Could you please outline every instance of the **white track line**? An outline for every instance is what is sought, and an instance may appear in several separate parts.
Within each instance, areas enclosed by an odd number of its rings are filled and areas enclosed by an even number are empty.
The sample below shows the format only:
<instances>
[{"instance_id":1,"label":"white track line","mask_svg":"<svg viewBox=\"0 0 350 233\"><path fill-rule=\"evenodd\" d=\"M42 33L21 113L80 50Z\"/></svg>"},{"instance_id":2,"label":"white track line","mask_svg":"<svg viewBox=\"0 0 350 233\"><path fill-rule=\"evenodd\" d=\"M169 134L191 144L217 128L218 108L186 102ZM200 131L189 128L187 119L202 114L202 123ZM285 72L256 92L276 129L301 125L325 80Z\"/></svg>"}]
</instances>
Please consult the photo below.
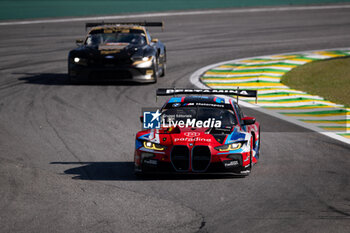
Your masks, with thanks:
<instances>
[{"instance_id":1,"label":"white track line","mask_svg":"<svg viewBox=\"0 0 350 233\"><path fill-rule=\"evenodd\" d=\"M266 114L283 120L297 125L311 130L340 141L345 143L350 144L350 140L344 137L332 132L327 132L321 131L322 129L308 123L305 123L293 118L285 116L273 110L261 108L260 106L242 101L238 103L242 106L250 108L254 108L254 110L261 112ZM194 85L199 88L206 89L211 89L205 85L201 81L200 83L200 78L206 71L218 66L230 63L235 63L240 60L249 60L255 58L261 58L259 57L251 57L247 58L243 58L226 61L221 62L214 64L209 65L202 68L194 72L190 77L190 82ZM284 55L300 53L309 52L319 51L321 50L313 50L309 51L295 52L290 53L276 54L270 56L280 55ZM350 48L334 48L332 49L325 49L321 51L339 50L344 50ZM260 57L266 57L265 55Z\"/></svg>"},{"instance_id":2,"label":"white track line","mask_svg":"<svg viewBox=\"0 0 350 233\"><path fill-rule=\"evenodd\" d=\"M216 14L239 13L253 13L260 12L293 11L316 10L322 10L341 9L350 8L350 5L326 5L322 6L299 6L295 7L291 6L281 7L272 7L250 8L239 9L219 10L210 10L188 11L174 12L152 13L141 14L123 15L112 15L106 16L84 17L65 18L53 19L29 20L18 21L14 21L0 22L0 26L13 25L41 24L42 23L54 23L75 22L97 20L97 21L110 20L121 19L138 18L161 17L178 16L201 15Z\"/></svg>"}]
</instances>

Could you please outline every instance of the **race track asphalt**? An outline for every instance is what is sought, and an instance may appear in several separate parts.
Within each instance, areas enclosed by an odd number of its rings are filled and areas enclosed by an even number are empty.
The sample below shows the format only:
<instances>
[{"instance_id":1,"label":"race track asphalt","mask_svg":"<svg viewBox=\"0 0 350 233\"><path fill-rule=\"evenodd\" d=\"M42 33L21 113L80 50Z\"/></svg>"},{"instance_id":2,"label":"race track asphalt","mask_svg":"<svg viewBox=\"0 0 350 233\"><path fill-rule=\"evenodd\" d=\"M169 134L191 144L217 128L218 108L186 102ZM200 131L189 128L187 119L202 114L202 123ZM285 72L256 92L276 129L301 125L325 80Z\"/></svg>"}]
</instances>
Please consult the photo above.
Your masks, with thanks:
<instances>
[{"instance_id":1,"label":"race track asphalt","mask_svg":"<svg viewBox=\"0 0 350 233\"><path fill-rule=\"evenodd\" d=\"M149 19L165 21L165 32L152 28L153 35L167 44L168 68L166 76L153 85L117 84L71 85L67 78L67 55L69 50L75 47L75 39L82 38L85 34L83 22L1 26L0 53L0 232L345 232L350 232L350 146L300 127L258 112L253 109L244 109L247 115L255 116L262 125L262 156L249 178L235 178L224 176L173 176L138 178L133 175L133 155L135 134L141 127L139 120L142 107L160 106L166 99L160 98L155 103L155 89L161 87L192 87L188 79L192 73L203 66L231 59L296 51L333 48L350 46L350 9L337 9L275 12L227 13L203 15L173 16Z\"/></svg>"}]
</instances>

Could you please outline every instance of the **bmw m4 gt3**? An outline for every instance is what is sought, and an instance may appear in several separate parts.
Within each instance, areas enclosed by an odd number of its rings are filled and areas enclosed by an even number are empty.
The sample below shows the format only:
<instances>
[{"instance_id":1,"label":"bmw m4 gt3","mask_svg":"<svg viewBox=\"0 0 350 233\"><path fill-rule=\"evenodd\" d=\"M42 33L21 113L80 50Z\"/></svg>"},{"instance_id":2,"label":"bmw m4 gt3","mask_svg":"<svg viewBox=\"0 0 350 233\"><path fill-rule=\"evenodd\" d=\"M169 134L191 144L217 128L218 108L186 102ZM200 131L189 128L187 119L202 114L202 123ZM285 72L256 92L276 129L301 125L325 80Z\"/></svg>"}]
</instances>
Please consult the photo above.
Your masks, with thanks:
<instances>
[{"instance_id":1,"label":"bmw m4 gt3","mask_svg":"<svg viewBox=\"0 0 350 233\"><path fill-rule=\"evenodd\" d=\"M167 100L161 109L154 112L144 112L142 118L144 129L136 134L136 146L134 156L135 173L139 174L159 172L180 173L232 173L245 176L251 172L252 166L259 160L260 138L260 126L255 118L245 116L234 98L221 95L233 95L257 98L257 91L253 90L207 90L185 89L157 89L157 96L172 95L176 95ZM180 94L183 96L175 96Z\"/></svg>"}]
</instances>

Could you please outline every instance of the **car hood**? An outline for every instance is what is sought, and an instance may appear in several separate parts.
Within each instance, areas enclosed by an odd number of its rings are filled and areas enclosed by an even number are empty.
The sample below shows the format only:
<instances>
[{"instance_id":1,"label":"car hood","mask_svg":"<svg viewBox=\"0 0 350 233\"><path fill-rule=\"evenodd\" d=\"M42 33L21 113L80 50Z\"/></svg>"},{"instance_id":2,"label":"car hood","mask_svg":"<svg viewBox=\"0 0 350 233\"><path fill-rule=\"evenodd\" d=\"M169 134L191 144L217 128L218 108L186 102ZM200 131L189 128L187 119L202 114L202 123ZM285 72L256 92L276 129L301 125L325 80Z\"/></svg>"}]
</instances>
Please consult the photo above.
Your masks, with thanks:
<instances>
[{"instance_id":1,"label":"car hood","mask_svg":"<svg viewBox=\"0 0 350 233\"><path fill-rule=\"evenodd\" d=\"M71 55L74 56L80 56L86 58L96 58L100 57L103 58L107 56L122 57L127 57L131 58L133 56L143 57L144 49L128 43L108 43L106 44L102 44L98 46L83 46L71 51Z\"/></svg>"}]
</instances>

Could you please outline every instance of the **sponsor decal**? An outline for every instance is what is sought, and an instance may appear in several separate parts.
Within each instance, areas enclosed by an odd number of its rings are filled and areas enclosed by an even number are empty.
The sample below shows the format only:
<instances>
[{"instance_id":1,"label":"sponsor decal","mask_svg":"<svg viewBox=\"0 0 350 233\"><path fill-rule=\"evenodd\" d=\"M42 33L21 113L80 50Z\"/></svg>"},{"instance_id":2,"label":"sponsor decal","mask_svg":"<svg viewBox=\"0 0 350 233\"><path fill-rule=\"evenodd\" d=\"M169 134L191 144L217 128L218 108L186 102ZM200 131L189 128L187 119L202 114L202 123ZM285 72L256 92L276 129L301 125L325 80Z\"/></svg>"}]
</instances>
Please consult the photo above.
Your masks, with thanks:
<instances>
[{"instance_id":1,"label":"sponsor decal","mask_svg":"<svg viewBox=\"0 0 350 233\"><path fill-rule=\"evenodd\" d=\"M183 134L187 137L196 137L200 135L200 133L196 132L187 132Z\"/></svg>"},{"instance_id":2,"label":"sponsor decal","mask_svg":"<svg viewBox=\"0 0 350 233\"><path fill-rule=\"evenodd\" d=\"M196 106L203 106L216 107L223 108L226 106L222 104L218 104L206 103L196 103Z\"/></svg>"},{"instance_id":3,"label":"sponsor decal","mask_svg":"<svg viewBox=\"0 0 350 233\"><path fill-rule=\"evenodd\" d=\"M171 107L176 107L174 108L179 107L182 105L179 103L175 103L171 105L173 106Z\"/></svg>"},{"instance_id":4,"label":"sponsor decal","mask_svg":"<svg viewBox=\"0 0 350 233\"><path fill-rule=\"evenodd\" d=\"M158 163L158 161L156 160L144 160L143 163L153 165L157 165Z\"/></svg>"},{"instance_id":5,"label":"sponsor decal","mask_svg":"<svg viewBox=\"0 0 350 233\"><path fill-rule=\"evenodd\" d=\"M194 106L194 103L184 103L183 106Z\"/></svg>"},{"instance_id":6,"label":"sponsor decal","mask_svg":"<svg viewBox=\"0 0 350 233\"><path fill-rule=\"evenodd\" d=\"M238 161L234 161L236 160L232 161L231 161L227 163L225 163L225 167L234 166L235 166L239 165Z\"/></svg>"},{"instance_id":7,"label":"sponsor decal","mask_svg":"<svg viewBox=\"0 0 350 233\"><path fill-rule=\"evenodd\" d=\"M240 90L228 89L224 90L220 89L166 89L164 90L166 95L179 94L183 94L181 93L187 94L185 93L192 94L196 94L194 93L203 94L231 94L244 96L251 97L255 97L256 95L256 91L254 90Z\"/></svg>"},{"instance_id":8,"label":"sponsor decal","mask_svg":"<svg viewBox=\"0 0 350 233\"><path fill-rule=\"evenodd\" d=\"M198 137L194 138L189 138L185 137L187 138L183 137L185 138L176 138L175 137L174 142L211 142L211 139L209 138L202 138Z\"/></svg>"}]
</instances>

